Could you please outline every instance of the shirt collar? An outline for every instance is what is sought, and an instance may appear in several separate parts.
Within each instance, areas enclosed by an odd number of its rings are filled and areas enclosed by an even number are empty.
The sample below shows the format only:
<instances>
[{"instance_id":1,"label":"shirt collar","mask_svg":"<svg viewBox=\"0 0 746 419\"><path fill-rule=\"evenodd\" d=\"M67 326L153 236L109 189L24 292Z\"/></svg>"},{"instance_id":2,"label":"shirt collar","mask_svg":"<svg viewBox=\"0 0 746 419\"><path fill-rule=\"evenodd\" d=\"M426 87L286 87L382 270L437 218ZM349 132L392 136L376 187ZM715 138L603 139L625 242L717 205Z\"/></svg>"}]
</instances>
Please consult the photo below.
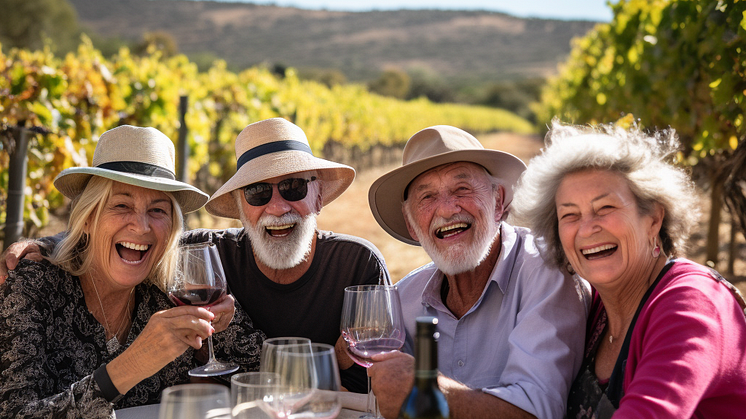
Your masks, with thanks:
<instances>
[{"instance_id":1,"label":"shirt collar","mask_svg":"<svg viewBox=\"0 0 746 419\"><path fill-rule=\"evenodd\" d=\"M504 294L508 288L518 251L517 241L518 237L514 227L502 221L500 229L500 240L502 240L502 246L498 260L491 273L488 281L479 300L475 306L479 304L485 292L492 282L496 283L500 290ZM440 293L442 282L446 278L440 270L436 268L432 273L425 286L421 296L421 300L423 304L432 306L436 308L445 309L445 306L441 300Z\"/></svg>"}]
</instances>

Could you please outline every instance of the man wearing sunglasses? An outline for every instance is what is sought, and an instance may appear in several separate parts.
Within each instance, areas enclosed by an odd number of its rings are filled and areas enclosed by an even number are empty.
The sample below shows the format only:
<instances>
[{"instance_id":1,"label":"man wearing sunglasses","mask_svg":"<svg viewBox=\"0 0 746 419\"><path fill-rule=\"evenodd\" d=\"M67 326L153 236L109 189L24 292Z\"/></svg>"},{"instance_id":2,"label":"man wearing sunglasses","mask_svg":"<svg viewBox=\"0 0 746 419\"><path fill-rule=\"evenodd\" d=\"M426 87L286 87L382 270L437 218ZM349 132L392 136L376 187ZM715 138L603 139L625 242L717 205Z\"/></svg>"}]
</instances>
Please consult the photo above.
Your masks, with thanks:
<instances>
[{"instance_id":1,"label":"man wearing sunglasses","mask_svg":"<svg viewBox=\"0 0 746 419\"><path fill-rule=\"evenodd\" d=\"M236 173L207 201L206 208L210 214L241 220L243 227L221 230L199 229L185 232L181 241L191 243L211 241L217 245L225 270L229 291L245 309L257 329L264 331L269 338L288 336L308 337L311 341L335 345L340 338L340 319L345 286L364 284L391 284L382 254L369 242L357 237L316 230L316 217L322 207L334 200L350 186L356 174L352 167L315 157L301 128L281 118L274 118L250 124L238 136L235 143L237 160ZM350 391L367 392L366 369L352 364L346 356L340 359L342 385ZM14 248L13 255L35 250ZM9 258L8 263L11 269L16 265Z\"/></svg>"}]
</instances>

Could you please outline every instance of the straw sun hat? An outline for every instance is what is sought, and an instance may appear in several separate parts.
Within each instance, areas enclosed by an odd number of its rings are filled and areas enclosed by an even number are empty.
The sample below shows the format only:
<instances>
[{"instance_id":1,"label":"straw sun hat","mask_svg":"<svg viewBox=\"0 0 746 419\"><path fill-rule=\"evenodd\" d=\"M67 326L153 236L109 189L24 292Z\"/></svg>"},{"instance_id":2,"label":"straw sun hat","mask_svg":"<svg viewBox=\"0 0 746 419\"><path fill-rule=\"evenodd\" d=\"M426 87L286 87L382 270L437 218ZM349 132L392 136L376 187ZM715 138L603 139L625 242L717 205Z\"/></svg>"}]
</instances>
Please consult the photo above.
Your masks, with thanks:
<instances>
[{"instance_id":1,"label":"straw sun hat","mask_svg":"<svg viewBox=\"0 0 746 419\"><path fill-rule=\"evenodd\" d=\"M403 153L403 165L377 179L372 185L369 191L369 202L373 215L382 228L395 238L411 245L421 244L412 238L408 231L402 210L405 192L410 183L419 175L440 165L462 161L474 163L482 166L505 187L505 208L512 201L513 187L526 166L520 159L511 154L496 150L485 149L475 137L459 128L443 125L423 129L412 136L405 146Z\"/></svg>"},{"instance_id":2,"label":"straw sun hat","mask_svg":"<svg viewBox=\"0 0 746 419\"><path fill-rule=\"evenodd\" d=\"M237 158L237 172L217 191L212 196L206 205L207 211L215 215L230 218L239 219L240 212L230 192L248 185L276 177L307 171L315 171L321 183L322 205L326 205L344 192L354 179L356 173L352 167L318 158L313 155L306 136L301 128L282 118L272 118L247 125L237 137L235 143L235 150Z\"/></svg>"},{"instance_id":3,"label":"straw sun hat","mask_svg":"<svg viewBox=\"0 0 746 419\"><path fill-rule=\"evenodd\" d=\"M175 154L173 142L165 135L155 128L147 128L124 125L104 132L100 137L93 155L92 167L78 167L65 169L54 179L54 185L64 196L73 199L82 193L92 176L99 176L119 182L148 189L171 193L179 204L183 213L189 213L202 207L208 199L208 195L188 184L175 180Z\"/></svg>"}]
</instances>

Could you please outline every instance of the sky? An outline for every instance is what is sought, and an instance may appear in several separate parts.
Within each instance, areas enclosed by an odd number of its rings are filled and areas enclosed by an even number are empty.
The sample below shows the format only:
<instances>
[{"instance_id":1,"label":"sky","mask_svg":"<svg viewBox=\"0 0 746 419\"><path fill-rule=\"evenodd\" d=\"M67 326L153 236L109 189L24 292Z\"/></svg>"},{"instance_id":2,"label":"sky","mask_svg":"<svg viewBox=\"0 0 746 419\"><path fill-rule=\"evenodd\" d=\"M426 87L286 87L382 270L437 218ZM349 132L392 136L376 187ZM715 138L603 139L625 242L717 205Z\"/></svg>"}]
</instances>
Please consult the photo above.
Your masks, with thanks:
<instances>
[{"instance_id":1,"label":"sky","mask_svg":"<svg viewBox=\"0 0 746 419\"><path fill-rule=\"evenodd\" d=\"M259 4L271 4L279 6L295 7L307 9L318 9L358 11L401 9L434 9L485 10L501 12L520 17L531 17L561 19L578 19L607 22L611 21L612 15L610 7L606 4L608 0L228 0L248 2Z\"/></svg>"}]
</instances>

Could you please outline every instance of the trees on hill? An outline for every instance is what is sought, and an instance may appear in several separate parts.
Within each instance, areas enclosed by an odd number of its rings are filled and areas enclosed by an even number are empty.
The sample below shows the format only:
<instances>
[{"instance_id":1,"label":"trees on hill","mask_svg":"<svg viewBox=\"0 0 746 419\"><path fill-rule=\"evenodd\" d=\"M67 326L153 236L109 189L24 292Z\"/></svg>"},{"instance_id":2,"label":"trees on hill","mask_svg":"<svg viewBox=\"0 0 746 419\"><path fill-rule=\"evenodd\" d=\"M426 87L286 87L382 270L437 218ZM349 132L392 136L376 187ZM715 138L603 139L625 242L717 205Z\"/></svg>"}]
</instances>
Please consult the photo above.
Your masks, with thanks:
<instances>
[{"instance_id":1,"label":"trees on hill","mask_svg":"<svg viewBox=\"0 0 746 419\"><path fill-rule=\"evenodd\" d=\"M583 38L576 40L571 54L558 76L551 81L543 92L541 104L537 109L539 123L544 124L554 116L578 123L615 121L625 114L633 114L645 126L672 127L677 130L684 146L683 161L708 178L712 207L707 252L708 260L716 261L722 185L727 174L720 169L746 135L744 116L746 110L746 2L735 0L621 0L612 6L614 17L611 23L598 25Z\"/></svg>"},{"instance_id":2,"label":"trees on hill","mask_svg":"<svg viewBox=\"0 0 746 419\"><path fill-rule=\"evenodd\" d=\"M0 43L6 48L14 47L32 49L39 49L44 46L45 38L54 38L54 46L58 52L66 52L75 48L78 44L80 32L74 8L65 0L0 0Z\"/></svg>"}]
</instances>

